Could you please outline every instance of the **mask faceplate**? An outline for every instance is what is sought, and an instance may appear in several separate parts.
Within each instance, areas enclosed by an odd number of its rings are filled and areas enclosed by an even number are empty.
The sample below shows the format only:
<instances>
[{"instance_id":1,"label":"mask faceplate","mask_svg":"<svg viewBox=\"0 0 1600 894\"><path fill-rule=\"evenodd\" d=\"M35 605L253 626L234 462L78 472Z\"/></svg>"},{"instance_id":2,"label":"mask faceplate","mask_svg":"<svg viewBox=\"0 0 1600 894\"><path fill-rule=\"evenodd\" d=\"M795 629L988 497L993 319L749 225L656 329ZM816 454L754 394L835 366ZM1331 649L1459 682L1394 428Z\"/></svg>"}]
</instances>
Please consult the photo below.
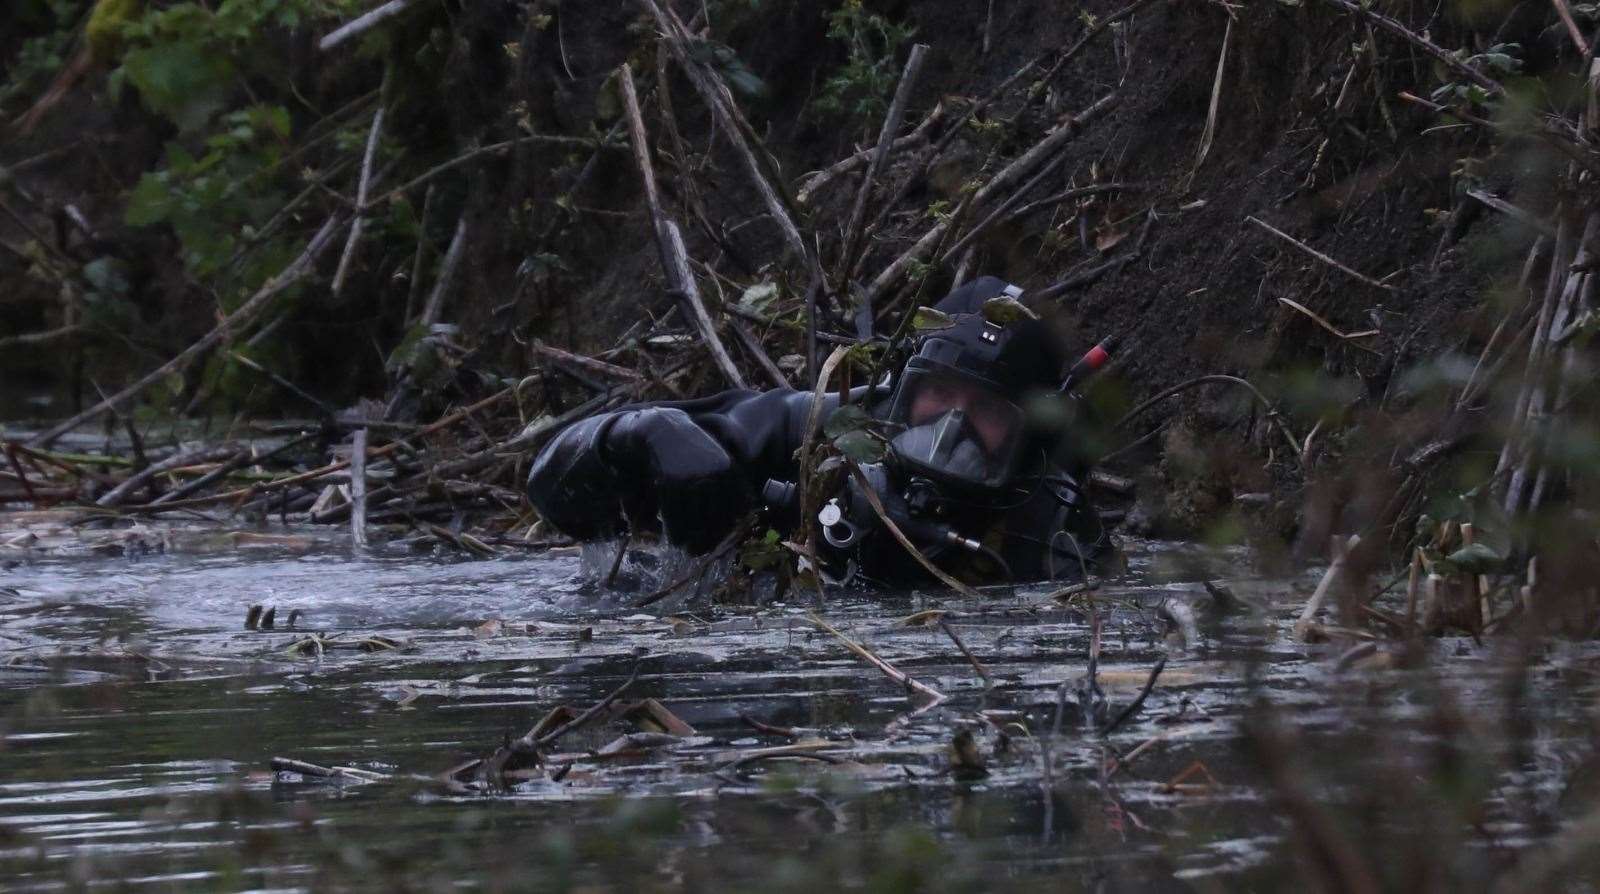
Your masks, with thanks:
<instances>
[{"instance_id":1,"label":"mask faceplate","mask_svg":"<svg viewBox=\"0 0 1600 894\"><path fill-rule=\"evenodd\" d=\"M1023 427L1023 414L1017 406L980 381L948 371L911 366L905 372L890 413L890 421L903 428L891 439L891 448L902 464L947 482L991 489L1006 484L1014 469Z\"/></svg>"}]
</instances>

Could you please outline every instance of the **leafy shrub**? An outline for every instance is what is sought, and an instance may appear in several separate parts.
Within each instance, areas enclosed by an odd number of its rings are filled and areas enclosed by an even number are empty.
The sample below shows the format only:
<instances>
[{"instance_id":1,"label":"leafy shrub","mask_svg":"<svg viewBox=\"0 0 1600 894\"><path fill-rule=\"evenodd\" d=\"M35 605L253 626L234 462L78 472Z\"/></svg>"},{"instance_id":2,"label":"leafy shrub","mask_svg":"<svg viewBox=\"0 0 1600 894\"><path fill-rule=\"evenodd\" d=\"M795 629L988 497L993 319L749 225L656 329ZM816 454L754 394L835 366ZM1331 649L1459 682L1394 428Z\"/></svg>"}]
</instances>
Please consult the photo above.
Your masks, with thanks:
<instances>
[{"instance_id":1,"label":"leafy shrub","mask_svg":"<svg viewBox=\"0 0 1600 894\"><path fill-rule=\"evenodd\" d=\"M825 82L815 108L819 113L851 118L864 123L877 120L886 112L889 97L897 81L898 67L896 62L898 50L916 31L914 26L897 24L864 9L861 0L847 0L842 6L828 14L828 37L845 44L847 59L843 66Z\"/></svg>"},{"instance_id":2,"label":"leafy shrub","mask_svg":"<svg viewBox=\"0 0 1600 894\"><path fill-rule=\"evenodd\" d=\"M0 83L0 109L31 99L44 89L50 79L64 64L73 39L73 32L69 26L81 16L85 3L81 0L23 0L15 10L7 10L15 26L52 23L43 33L25 40L4 81Z\"/></svg>"}]
</instances>

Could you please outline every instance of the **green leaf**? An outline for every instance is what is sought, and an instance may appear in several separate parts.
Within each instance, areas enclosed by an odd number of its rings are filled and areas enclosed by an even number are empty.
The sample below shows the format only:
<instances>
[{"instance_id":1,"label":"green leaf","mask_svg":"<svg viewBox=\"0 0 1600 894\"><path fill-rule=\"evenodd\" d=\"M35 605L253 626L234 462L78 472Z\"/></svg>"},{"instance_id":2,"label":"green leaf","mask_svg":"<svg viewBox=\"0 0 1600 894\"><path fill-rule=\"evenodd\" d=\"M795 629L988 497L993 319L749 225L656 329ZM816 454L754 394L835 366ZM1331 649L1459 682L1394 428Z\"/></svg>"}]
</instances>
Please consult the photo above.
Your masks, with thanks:
<instances>
[{"instance_id":1,"label":"green leaf","mask_svg":"<svg viewBox=\"0 0 1600 894\"><path fill-rule=\"evenodd\" d=\"M1038 315L1015 298L1008 295L1001 295L984 302L981 312L985 319L992 323L1003 326L1025 319L1038 320Z\"/></svg>"},{"instance_id":2,"label":"green leaf","mask_svg":"<svg viewBox=\"0 0 1600 894\"><path fill-rule=\"evenodd\" d=\"M159 174L153 173L145 173L131 192L123 218L127 224L135 227L148 226L165 221L170 217L173 207L173 197Z\"/></svg>"},{"instance_id":3,"label":"green leaf","mask_svg":"<svg viewBox=\"0 0 1600 894\"><path fill-rule=\"evenodd\" d=\"M824 425L824 432L828 437L837 439L847 433L867 429L873 422L872 417L861 406L854 404L839 407L827 420Z\"/></svg>"},{"instance_id":4,"label":"green leaf","mask_svg":"<svg viewBox=\"0 0 1600 894\"><path fill-rule=\"evenodd\" d=\"M772 304L778 293L778 286L771 282L762 282L746 288L741 295L739 305L761 314L766 314L770 309Z\"/></svg>"},{"instance_id":5,"label":"green leaf","mask_svg":"<svg viewBox=\"0 0 1600 894\"><path fill-rule=\"evenodd\" d=\"M94 288L97 292L112 296L126 295L130 287L126 274L126 265L120 260L112 256L102 256L84 265L82 269L83 276Z\"/></svg>"},{"instance_id":6,"label":"green leaf","mask_svg":"<svg viewBox=\"0 0 1600 894\"><path fill-rule=\"evenodd\" d=\"M847 432L834 440L834 446L845 456L859 463L868 464L881 462L886 454L886 446L882 441L862 429Z\"/></svg>"},{"instance_id":7,"label":"green leaf","mask_svg":"<svg viewBox=\"0 0 1600 894\"><path fill-rule=\"evenodd\" d=\"M386 360L385 366L388 371L395 372L413 365L416 360L421 344L428 334L427 328L419 323L409 328L400 342L394 349Z\"/></svg>"},{"instance_id":8,"label":"green leaf","mask_svg":"<svg viewBox=\"0 0 1600 894\"><path fill-rule=\"evenodd\" d=\"M623 102L621 89L615 73L602 83L596 93L594 102L596 117L603 121L612 121L621 115Z\"/></svg>"},{"instance_id":9,"label":"green leaf","mask_svg":"<svg viewBox=\"0 0 1600 894\"><path fill-rule=\"evenodd\" d=\"M178 41L129 51L124 58L124 67L128 79L139 92L145 104L153 111L170 119L184 132L191 132L204 126L217 111L224 107L233 84L235 69L227 56L196 41Z\"/></svg>"},{"instance_id":10,"label":"green leaf","mask_svg":"<svg viewBox=\"0 0 1600 894\"><path fill-rule=\"evenodd\" d=\"M269 130L279 137L286 138L291 134L291 120L288 110L282 105L261 105L252 109L252 116L258 127Z\"/></svg>"},{"instance_id":11,"label":"green leaf","mask_svg":"<svg viewBox=\"0 0 1600 894\"><path fill-rule=\"evenodd\" d=\"M921 306L913 313L912 326L919 331L936 330L949 328L955 325L955 321L950 315L931 307Z\"/></svg>"},{"instance_id":12,"label":"green leaf","mask_svg":"<svg viewBox=\"0 0 1600 894\"><path fill-rule=\"evenodd\" d=\"M734 92L747 99L754 100L763 100L769 95L770 91L767 85L762 79L740 63L737 67L722 69L725 79Z\"/></svg>"},{"instance_id":13,"label":"green leaf","mask_svg":"<svg viewBox=\"0 0 1600 894\"><path fill-rule=\"evenodd\" d=\"M1496 572L1503 566L1505 558L1485 543L1472 543L1464 546L1447 556L1444 560L1460 572L1472 574L1484 574Z\"/></svg>"}]
</instances>

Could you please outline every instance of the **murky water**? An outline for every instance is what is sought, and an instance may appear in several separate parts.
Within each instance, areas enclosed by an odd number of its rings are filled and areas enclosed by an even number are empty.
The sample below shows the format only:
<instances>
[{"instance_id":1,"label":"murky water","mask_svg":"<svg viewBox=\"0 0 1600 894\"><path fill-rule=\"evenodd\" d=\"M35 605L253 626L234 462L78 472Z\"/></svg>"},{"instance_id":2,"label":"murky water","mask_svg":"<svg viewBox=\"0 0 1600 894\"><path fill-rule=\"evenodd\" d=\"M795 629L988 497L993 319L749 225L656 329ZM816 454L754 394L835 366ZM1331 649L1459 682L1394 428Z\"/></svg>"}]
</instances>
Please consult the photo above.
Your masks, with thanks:
<instances>
[{"instance_id":1,"label":"murky water","mask_svg":"<svg viewBox=\"0 0 1600 894\"><path fill-rule=\"evenodd\" d=\"M1084 675L1091 632L1084 603L1057 604L1042 587L988 595L982 603L916 594L834 596L826 620L948 699L930 709L806 619L809 603L641 612L585 581L574 550L471 562L383 552L361 558L317 531L309 538L212 552L160 533L163 552L123 548L117 556L9 551L0 580L0 888L23 891L86 887L252 889L477 887L562 890L579 884L652 889L867 887L981 889L1033 886L1038 880L1173 886L1267 882L1296 869L1292 816L1262 752L1243 732L1268 718L1314 781L1313 801L1358 804L1364 787L1420 766L1445 743L1483 755L1525 747L1514 771L1478 779L1480 808L1450 860L1465 874L1558 828L1572 768L1588 754L1586 709L1595 692L1593 652L1573 645L1548 653L1520 691L1502 685L1493 645L1434 640L1402 671L1337 660L1342 647L1293 644L1286 624L1316 578L1266 579L1253 575L1243 553L1169 544L1131 543L1128 574L1100 589L1095 604L1104 621L1099 679L1113 717L1137 695L1159 657L1168 661L1141 712L1106 737L1088 729L1072 684ZM441 774L520 735L558 704L583 711L639 670L626 699L655 698L694 732L670 739L638 719L605 719L564 737L548 763L498 792L447 781ZM331 782L271 771L274 756L379 772L381 780ZM901 619L937 607L996 682L990 689L938 626L902 626ZM970 729L990 774L977 780L950 773L952 735ZM1220 582L1266 611L1213 616L1202 581ZM275 606L277 630L244 629L250 604ZM756 757L757 750L798 741L818 756ZM1439 705L1448 702L1460 728L1442 735ZM801 728L793 739L760 726Z\"/></svg>"}]
</instances>

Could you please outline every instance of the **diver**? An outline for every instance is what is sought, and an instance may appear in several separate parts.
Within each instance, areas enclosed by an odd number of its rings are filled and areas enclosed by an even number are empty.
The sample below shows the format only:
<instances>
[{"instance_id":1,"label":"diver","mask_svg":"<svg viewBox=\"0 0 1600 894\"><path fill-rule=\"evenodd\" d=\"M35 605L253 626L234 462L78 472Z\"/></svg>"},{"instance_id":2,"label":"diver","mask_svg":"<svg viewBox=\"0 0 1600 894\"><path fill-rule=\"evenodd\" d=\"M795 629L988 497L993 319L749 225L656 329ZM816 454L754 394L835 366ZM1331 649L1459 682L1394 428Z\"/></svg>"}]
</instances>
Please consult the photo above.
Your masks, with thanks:
<instances>
[{"instance_id":1,"label":"diver","mask_svg":"<svg viewBox=\"0 0 1600 894\"><path fill-rule=\"evenodd\" d=\"M996 277L982 277L955 290L935 305L950 325L919 331L903 368L878 386L852 389L850 402L865 409L888 446L882 461L859 466L817 510L819 556L825 578L835 583L853 579L888 585L912 585L932 577L881 523L885 514L940 570L974 584L1082 578L1104 561L1113 544L1086 492L1087 465L1059 408L1076 403L1063 382L1063 354L1047 325L1025 313L1002 325L984 314L984 303L1022 293ZM566 428L535 457L526 486L530 500L548 523L581 542L652 530L695 555L712 550L755 508L788 537L799 523L798 458L814 394L785 388L767 391L733 390L699 399L638 404L590 417ZM824 421L840 407L840 394L829 391L821 408ZM1072 372L1103 362L1105 352L1098 346ZM1054 404L1056 413L1027 412L1023 409Z\"/></svg>"}]
</instances>

